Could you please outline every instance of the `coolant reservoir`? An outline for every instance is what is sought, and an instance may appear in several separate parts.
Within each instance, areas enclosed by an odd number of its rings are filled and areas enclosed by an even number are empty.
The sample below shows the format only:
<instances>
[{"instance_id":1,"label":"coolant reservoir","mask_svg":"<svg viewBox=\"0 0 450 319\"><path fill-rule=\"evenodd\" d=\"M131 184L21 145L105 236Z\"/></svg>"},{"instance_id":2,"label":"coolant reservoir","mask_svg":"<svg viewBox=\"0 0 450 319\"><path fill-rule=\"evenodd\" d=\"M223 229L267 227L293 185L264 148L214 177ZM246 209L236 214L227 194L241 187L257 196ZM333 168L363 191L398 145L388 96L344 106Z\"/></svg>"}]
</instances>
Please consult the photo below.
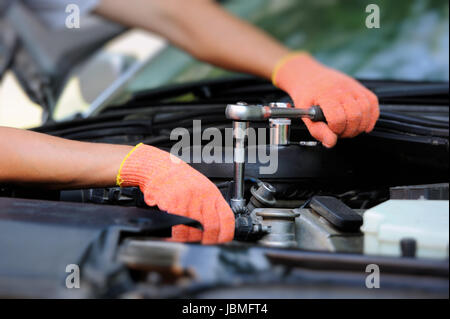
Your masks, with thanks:
<instances>
[{"instance_id":1,"label":"coolant reservoir","mask_svg":"<svg viewBox=\"0 0 450 319\"><path fill-rule=\"evenodd\" d=\"M376 255L402 256L401 243L406 241L414 243L415 249L415 256L421 258L448 258L449 254L449 202L446 200L389 200L366 211L363 218L364 222L361 228L364 234L364 254Z\"/></svg>"}]
</instances>

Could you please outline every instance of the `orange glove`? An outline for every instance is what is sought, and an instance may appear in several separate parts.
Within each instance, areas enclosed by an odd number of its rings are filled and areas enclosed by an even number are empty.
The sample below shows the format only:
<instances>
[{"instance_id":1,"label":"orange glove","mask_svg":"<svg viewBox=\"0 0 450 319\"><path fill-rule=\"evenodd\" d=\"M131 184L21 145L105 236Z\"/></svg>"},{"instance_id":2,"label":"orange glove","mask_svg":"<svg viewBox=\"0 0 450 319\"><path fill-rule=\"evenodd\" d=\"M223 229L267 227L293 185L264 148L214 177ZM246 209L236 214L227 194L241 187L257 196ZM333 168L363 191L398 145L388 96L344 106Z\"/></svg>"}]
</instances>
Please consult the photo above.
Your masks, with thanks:
<instances>
[{"instance_id":1,"label":"orange glove","mask_svg":"<svg viewBox=\"0 0 450 319\"><path fill-rule=\"evenodd\" d=\"M353 137L363 132L368 132L372 131L379 116L379 108L377 96L367 89L356 80L340 72L322 65L307 53L294 53L288 55L279 62L273 71L272 80L273 84L285 91L291 96L296 108L308 108L314 105L319 105L322 109L328 124L321 122L313 122L309 119L303 120L312 136L323 143L327 147L332 147L336 144L338 136L344 138Z\"/></svg>"},{"instance_id":2,"label":"orange glove","mask_svg":"<svg viewBox=\"0 0 450 319\"><path fill-rule=\"evenodd\" d=\"M150 206L157 205L161 210L194 219L202 223L204 231L188 227L183 225L175 226L172 231L172 240L177 241L200 241L205 244L223 243L232 240L234 236L235 219L232 211L215 185L206 177L184 162L169 153L151 146L144 145L140 143L124 159L117 175L117 186L139 186L144 195L145 202Z\"/></svg>"}]
</instances>

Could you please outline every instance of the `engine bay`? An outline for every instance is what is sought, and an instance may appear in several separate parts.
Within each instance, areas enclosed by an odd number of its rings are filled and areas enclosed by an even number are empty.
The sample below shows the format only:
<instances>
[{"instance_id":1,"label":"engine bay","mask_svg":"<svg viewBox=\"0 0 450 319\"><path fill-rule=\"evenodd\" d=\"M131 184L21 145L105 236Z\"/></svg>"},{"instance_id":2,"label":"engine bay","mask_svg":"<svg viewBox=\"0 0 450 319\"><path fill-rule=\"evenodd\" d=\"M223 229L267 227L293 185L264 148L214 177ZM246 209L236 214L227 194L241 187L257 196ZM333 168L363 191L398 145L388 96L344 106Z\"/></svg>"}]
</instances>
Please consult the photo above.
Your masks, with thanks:
<instances>
[{"instance_id":1,"label":"engine bay","mask_svg":"<svg viewBox=\"0 0 450 319\"><path fill-rule=\"evenodd\" d=\"M439 241L445 248L423 247L422 240L398 229L393 248L375 250L371 230L378 217L366 217L368 212L380 214L380 204L400 202L393 208L386 208L389 214L412 210L406 203L425 208L418 215L429 221L434 219L430 210L448 210L448 110L448 84L386 81L362 81L380 100L381 116L374 132L351 139L341 139L335 148L327 149L311 137L299 119L291 119L287 125L282 121L248 121L248 127L255 129L255 145L240 144L233 129L244 122L226 118L226 107L241 101L254 105L268 105L272 102L289 103L289 98L266 81L244 78L174 86L169 88L141 92L124 104L110 107L90 118L76 117L69 122L51 123L35 130L66 138L83 141L134 145L141 142L169 151L185 137L191 146L180 148L183 159L214 182L233 209L236 219L235 241L223 247L204 247L199 245L169 243L159 238L168 236L167 230L150 231L142 222L144 211L158 208L148 208L139 189L117 187L74 190L49 190L36 187L0 186L0 197L9 200L16 199L37 207L42 214L44 202L60 205L64 214L94 206L105 212L131 209L139 217L130 217L125 224L138 227L134 231L121 229L109 253L114 255L114 262L125 266L131 274L126 283L139 283L132 289L119 288L121 296L169 297L190 295L211 297L236 294L235 288L221 286L226 282L238 278L254 293L256 284L273 287L269 295L275 295L301 278L312 275L304 269L330 272L364 270L364 265L375 264L382 265L386 272L403 276L402 287L415 286L418 294L445 294L445 286L448 294L448 214L435 222L444 226L442 231L434 227L434 233L447 233L447 243ZM219 132L223 148L216 161L205 162L203 155L211 140L203 138L207 130L212 128ZM104 241L91 247L84 257L86 269L103 269L92 266L107 263L101 257L107 245ZM108 282L108 294L115 295L112 269L105 278L95 284L97 288L85 293L102 295L98 290ZM417 282L412 285L410 276L424 276L440 283L432 289ZM277 170L265 175L261 169L271 165L267 156L276 148ZM428 228L417 220L407 226L430 237ZM219 263L211 268L223 273L204 273L208 264ZM410 217L404 215L394 226L403 226ZM251 161L249 155L252 151L264 154ZM237 147L243 148L241 159L236 163ZM428 207L427 202L441 202L444 206ZM305 287L292 288L300 295L305 293ZM174 138L172 132L178 128L184 130ZM285 267L286 274L278 273L277 266ZM401 280L393 276L392 288ZM200 149L195 147L200 135ZM351 288L349 294L359 294ZM191 282L185 287L180 282ZM124 225L114 219L114 224ZM200 256L210 256L207 261ZM157 272L156 279L150 276Z\"/></svg>"}]
</instances>

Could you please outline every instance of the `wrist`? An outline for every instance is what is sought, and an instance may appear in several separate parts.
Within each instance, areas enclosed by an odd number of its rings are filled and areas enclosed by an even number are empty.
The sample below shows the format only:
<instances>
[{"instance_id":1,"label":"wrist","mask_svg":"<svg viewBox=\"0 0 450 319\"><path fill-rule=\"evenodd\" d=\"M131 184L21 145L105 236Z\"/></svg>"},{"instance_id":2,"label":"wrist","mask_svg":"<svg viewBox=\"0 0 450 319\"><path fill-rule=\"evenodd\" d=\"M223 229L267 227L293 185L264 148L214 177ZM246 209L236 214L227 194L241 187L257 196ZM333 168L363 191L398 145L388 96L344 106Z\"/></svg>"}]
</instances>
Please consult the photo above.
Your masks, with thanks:
<instances>
[{"instance_id":1,"label":"wrist","mask_svg":"<svg viewBox=\"0 0 450 319\"><path fill-rule=\"evenodd\" d=\"M273 84L277 87L282 88L280 85L279 81L280 75L284 70L289 63L293 60L297 60L296 66L300 65L304 60L304 62L311 61L315 61L315 59L306 51L291 51L285 55L280 58L273 69L271 79Z\"/></svg>"},{"instance_id":2,"label":"wrist","mask_svg":"<svg viewBox=\"0 0 450 319\"><path fill-rule=\"evenodd\" d=\"M311 55L307 52L303 51L295 52L286 56L278 63L277 68L274 69L272 77L273 84L287 93L291 95L291 99L296 97L292 95L299 91L298 88L308 85L317 74L321 74L326 67L319 62Z\"/></svg>"},{"instance_id":3,"label":"wrist","mask_svg":"<svg viewBox=\"0 0 450 319\"><path fill-rule=\"evenodd\" d=\"M116 184L121 187L134 186L138 186L142 189L151 184L156 185L161 178L165 178L170 172L174 165L178 165L179 169L182 169L182 164L187 165L183 161L169 153L152 146L147 145L140 143L133 148L124 158L119 168L116 179Z\"/></svg>"},{"instance_id":4,"label":"wrist","mask_svg":"<svg viewBox=\"0 0 450 319\"><path fill-rule=\"evenodd\" d=\"M130 157L137 149L143 145L143 143L139 143L128 152L128 153L123 159L119 167L116 177L116 185L121 187L124 183L128 182L125 180L125 176L127 176L122 172L127 161Z\"/></svg>"}]
</instances>

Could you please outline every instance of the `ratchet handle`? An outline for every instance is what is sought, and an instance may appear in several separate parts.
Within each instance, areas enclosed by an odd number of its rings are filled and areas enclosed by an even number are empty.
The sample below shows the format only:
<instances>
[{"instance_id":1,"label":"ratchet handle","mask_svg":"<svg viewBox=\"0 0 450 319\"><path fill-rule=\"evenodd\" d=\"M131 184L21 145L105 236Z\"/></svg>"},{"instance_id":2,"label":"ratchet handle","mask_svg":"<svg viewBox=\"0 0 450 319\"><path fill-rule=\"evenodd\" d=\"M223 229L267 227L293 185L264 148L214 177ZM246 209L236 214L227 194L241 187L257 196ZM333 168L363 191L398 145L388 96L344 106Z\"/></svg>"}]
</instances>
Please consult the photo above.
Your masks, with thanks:
<instances>
[{"instance_id":1,"label":"ratchet handle","mask_svg":"<svg viewBox=\"0 0 450 319\"><path fill-rule=\"evenodd\" d=\"M323 111L320 106L316 105L315 105L310 108L310 117L311 121L316 122L325 122L326 124L326 119L324 114Z\"/></svg>"},{"instance_id":2,"label":"ratchet handle","mask_svg":"<svg viewBox=\"0 0 450 319\"><path fill-rule=\"evenodd\" d=\"M321 121L326 122L324 114L320 106L314 105L307 109L296 108L287 103L273 103L269 106L259 105L249 105L242 103L237 104L230 104L226 106L225 114L227 118L237 121L264 121L272 118L301 118L305 117L315 122Z\"/></svg>"}]
</instances>

